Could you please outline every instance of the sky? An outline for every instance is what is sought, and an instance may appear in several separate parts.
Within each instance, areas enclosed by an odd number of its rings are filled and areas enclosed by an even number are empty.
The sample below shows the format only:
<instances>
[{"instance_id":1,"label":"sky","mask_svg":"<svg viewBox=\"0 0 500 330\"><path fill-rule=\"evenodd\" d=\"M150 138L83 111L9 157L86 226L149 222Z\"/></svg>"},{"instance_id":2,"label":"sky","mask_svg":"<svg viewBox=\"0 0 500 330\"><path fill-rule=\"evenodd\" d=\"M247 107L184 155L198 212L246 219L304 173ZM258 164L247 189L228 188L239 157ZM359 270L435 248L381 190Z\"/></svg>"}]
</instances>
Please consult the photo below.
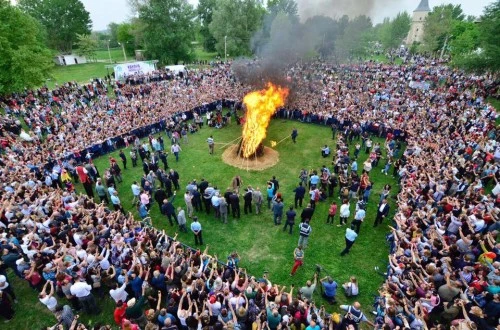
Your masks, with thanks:
<instances>
[{"instance_id":1,"label":"sky","mask_svg":"<svg viewBox=\"0 0 500 330\"><path fill-rule=\"evenodd\" d=\"M359 8L355 10L356 13L365 8L370 8L368 14L376 24L382 21L384 17L394 17L399 11L407 11L411 13L418 5L421 0L314 0L298 0L299 8L299 13L301 17L327 13L331 15L340 17L342 14L349 13L353 8L347 8L343 8L343 3L349 3L350 7L354 4L359 4ZM120 23L130 18L132 14L126 0L81 0L90 14L93 24L93 30L99 31L106 29L108 24L112 22ZM428 0L431 7L446 3L460 4L466 15L470 15L479 16L482 12L484 7L494 2L494 0ZM194 5L198 4L198 0L187 0ZM330 9L325 11L325 6Z\"/></svg>"}]
</instances>

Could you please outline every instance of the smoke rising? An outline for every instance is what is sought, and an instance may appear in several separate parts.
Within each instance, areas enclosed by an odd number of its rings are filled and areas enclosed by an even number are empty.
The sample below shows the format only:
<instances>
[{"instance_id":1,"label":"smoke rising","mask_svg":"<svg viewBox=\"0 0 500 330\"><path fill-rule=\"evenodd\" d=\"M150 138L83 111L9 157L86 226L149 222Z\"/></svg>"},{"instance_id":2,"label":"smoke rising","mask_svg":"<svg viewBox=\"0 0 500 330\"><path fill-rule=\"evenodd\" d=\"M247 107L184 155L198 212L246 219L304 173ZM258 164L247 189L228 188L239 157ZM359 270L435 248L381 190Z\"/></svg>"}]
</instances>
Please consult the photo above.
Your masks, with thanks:
<instances>
[{"instance_id":1,"label":"smoke rising","mask_svg":"<svg viewBox=\"0 0 500 330\"><path fill-rule=\"evenodd\" d=\"M280 12L276 15L268 14L265 18L261 29L254 34L251 41L251 47L258 60L238 60L233 63L232 70L240 81L255 88L263 88L267 82L289 87L293 98L294 88L286 76L286 71L291 65L315 55L328 56L332 55L335 48L340 52L341 47L352 48L352 43L356 43L354 35L344 35L344 33L353 34L356 29L346 29L347 20L341 19L343 15L348 15L350 20L360 15L371 16L378 11L383 10L392 4L397 3L397 0L297 0L299 17L291 13ZM346 45L345 39L353 39L348 47ZM340 43L339 39L344 39Z\"/></svg>"},{"instance_id":2,"label":"smoke rising","mask_svg":"<svg viewBox=\"0 0 500 330\"><path fill-rule=\"evenodd\" d=\"M322 15L334 18L339 18L345 14L351 18L362 15L373 17L378 15L389 7L397 4L401 1L395 0L295 0L298 4L299 13L301 20L305 21L307 19L316 15ZM415 8L418 4L419 0L415 0Z\"/></svg>"}]
</instances>

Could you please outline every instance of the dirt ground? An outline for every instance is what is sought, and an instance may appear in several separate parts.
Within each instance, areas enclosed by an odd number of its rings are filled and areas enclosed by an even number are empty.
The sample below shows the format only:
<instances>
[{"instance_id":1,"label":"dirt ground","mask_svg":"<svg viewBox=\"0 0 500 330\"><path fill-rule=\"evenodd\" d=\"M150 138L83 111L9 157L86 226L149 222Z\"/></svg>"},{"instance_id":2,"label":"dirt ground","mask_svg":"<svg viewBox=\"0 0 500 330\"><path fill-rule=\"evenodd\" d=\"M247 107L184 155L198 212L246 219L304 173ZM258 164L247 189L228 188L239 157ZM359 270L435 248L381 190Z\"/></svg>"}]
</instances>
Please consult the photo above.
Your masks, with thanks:
<instances>
[{"instance_id":1,"label":"dirt ground","mask_svg":"<svg viewBox=\"0 0 500 330\"><path fill-rule=\"evenodd\" d=\"M260 157L251 159L247 159L240 157L236 154L238 145L231 145L223 152L222 156L222 160L227 164L241 169L248 170L261 171L265 169L269 168L277 164L279 160L279 153L275 150L268 147L264 147L264 155Z\"/></svg>"}]
</instances>

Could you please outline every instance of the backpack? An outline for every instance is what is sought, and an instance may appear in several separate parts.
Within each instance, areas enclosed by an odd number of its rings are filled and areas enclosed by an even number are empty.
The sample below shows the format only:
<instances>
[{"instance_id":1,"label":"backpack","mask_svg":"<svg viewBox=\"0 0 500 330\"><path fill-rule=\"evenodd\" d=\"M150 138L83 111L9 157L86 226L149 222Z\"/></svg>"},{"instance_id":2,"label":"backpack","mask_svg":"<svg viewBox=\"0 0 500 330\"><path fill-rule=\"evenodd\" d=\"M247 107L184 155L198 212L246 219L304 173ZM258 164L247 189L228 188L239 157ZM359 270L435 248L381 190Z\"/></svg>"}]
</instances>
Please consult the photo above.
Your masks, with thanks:
<instances>
[{"instance_id":1,"label":"backpack","mask_svg":"<svg viewBox=\"0 0 500 330\"><path fill-rule=\"evenodd\" d=\"M314 192L314 199L315 201L319 201L320 197L319 189L318 191L317 188Z\"/></svg>"}]
</instances>

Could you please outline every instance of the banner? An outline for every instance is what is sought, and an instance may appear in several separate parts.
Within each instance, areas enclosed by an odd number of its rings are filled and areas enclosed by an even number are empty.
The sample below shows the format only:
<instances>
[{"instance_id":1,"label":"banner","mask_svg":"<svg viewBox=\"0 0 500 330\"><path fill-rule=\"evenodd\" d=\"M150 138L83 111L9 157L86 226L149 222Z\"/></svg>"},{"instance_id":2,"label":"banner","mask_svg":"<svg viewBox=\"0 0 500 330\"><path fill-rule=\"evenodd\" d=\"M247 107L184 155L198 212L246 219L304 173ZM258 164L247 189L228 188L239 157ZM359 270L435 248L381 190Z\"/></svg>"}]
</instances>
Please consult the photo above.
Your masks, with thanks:
<instances>
[{"instance_id":1,"label":"banner","mask_svg":"<svg viewBox=\"0 0 500 330\"><path fill-rule=\"evenodd\" d=\"M424 81L412 81L409 83L409 87L414 89L418 89L427 90L430 88L430 84Z\"/></svg>"},{"instance_id":2,"label":"banner","mask_svg":"<svg viewBox=\"0 0 500 330\"><path fill-rule=\"evenodd\" d=\"M144 74L149 73L155 70L155 66L153 62L147 61L142 62L133 62L115 65L114 69L115 75L115 79L120 80L126 79L125 77L136 74Z\"/></svg>"}]
</instances>

